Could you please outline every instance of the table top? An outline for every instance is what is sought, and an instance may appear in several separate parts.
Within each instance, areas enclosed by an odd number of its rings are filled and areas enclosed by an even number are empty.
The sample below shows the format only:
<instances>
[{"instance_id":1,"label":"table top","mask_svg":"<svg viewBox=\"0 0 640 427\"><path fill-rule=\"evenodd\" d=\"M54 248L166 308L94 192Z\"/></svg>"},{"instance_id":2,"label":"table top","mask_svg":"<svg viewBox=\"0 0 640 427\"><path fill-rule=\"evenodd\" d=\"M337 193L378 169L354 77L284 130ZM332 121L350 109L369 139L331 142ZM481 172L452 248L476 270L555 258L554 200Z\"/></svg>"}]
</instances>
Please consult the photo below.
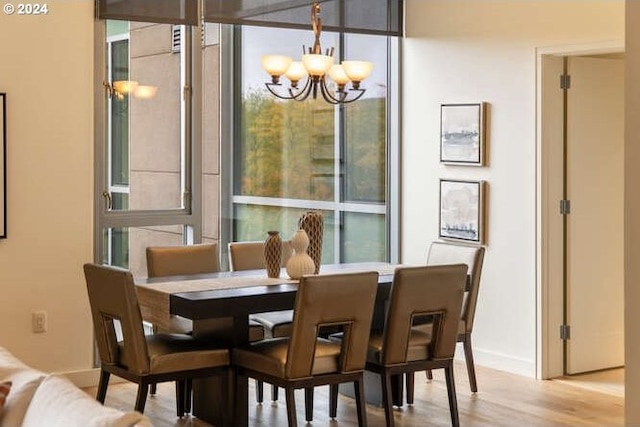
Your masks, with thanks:
<instances>
[{"instance_id":1,"label":"table top","mask_svg":"<svg viewBox=\"0 0 640 427\"><path fill-rule=\"evenodd\" d=\"M280 278L267 278L265 269L254 270L156 278L144 278L135 281L143 318L159 326L167 325L170 314L178 315L194 320L234 316L245 316L252 313L290 309L294 304L298 281L288 278L283 270ZM379 283L390 287L395 269L398 265L374 262L372 263L352 263L328 265L321 266L320 274L334 274L369 271L379 272Z\"/></svg>"}]
</instances>

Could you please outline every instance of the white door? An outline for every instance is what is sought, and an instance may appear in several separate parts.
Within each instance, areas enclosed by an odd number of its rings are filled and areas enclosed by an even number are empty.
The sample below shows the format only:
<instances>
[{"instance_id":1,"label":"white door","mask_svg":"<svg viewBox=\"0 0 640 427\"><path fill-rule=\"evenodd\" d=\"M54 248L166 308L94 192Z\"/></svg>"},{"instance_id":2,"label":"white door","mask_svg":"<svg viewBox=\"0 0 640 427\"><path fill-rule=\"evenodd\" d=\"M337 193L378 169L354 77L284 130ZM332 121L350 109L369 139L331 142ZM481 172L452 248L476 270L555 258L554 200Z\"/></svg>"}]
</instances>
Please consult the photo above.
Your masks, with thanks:
<instances>
[{"instance_id":1,"label":"white door","mask_svg":"<svg viewBox=\"0 0 640 427\"><path fill-rule=\"evenodd\" d=\"M571 77L567 98L567 195L570 202L570 213L567 220L567 318L570 329L570 338L567 343L567 373L572 374L620 366L624 366L623 291L623 183L624 105L624 60L620 58L571 57L568 61L568 73Z\"/></svg>"}]
</instances>

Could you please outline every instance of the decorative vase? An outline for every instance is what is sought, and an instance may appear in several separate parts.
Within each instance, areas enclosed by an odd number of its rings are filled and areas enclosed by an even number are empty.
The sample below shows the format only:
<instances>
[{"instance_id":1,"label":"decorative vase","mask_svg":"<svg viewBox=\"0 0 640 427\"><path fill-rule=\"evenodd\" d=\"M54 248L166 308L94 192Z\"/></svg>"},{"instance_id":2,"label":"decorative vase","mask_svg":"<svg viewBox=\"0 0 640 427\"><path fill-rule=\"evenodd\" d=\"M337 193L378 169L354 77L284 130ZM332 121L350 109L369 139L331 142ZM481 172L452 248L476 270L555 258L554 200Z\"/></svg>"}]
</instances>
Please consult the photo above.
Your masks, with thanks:
<instances>
[{"instance_id":1,"label":"decorative vase","mask_svg":"<svg viewBox=\"0 0 640 427\"><path fill-rule=\"evenodd\" d=\"M309 243L309 239L305 231L299 228L295 233L291 240L291 245L293 249L293 253L287 262L286 267L286 271L290 278L295 279L300 279L303 275L314 273L315 267L313 259L308 255L307 250Z\"/></svg>"},{"instance_id":2,"label":"decorative vase","mask_svg":"<svg viewBox=\"0 0 640 427\"><path fill-rule=\"evenodd\" d=\"M277 278L280 276L282 251L282 241L278 231L268 231L268 235L264 245L264 255L266 271L269 278Z\"/></svg>"},{"instance_id":3,"label":"decorative vase","mask_svg":"<svg viewBox=\"0 0 640 427\"><path fill-rule=\"evenodd\" d=\"M299 218L298 227L306 232L309 239L309 245L307 249L307 252L314 262L315 268L313 273L318 274L320 269L322 254L323 232L323 214L319 211L308 211Z\"/></svg>"}]
</instances>

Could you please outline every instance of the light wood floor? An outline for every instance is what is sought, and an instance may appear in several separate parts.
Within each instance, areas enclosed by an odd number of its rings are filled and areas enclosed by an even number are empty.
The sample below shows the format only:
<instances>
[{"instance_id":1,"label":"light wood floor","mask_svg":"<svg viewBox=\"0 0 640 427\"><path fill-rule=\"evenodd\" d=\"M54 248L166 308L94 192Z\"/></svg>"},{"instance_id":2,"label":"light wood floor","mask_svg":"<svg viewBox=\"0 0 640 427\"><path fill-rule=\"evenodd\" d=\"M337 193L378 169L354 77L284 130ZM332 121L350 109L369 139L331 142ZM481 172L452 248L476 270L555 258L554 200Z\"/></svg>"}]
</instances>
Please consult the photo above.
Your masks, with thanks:
<instances>
[{"instance_id":1,"label":"light wood floor","mask_svg":"<svg viewBox=\"0 0 640 427\"><path fill-rule=\"evenodd\" d=\"M591 390L613 395L619 397L624 398L624 368L617 368L562 377L554 380L564 382L568 384Z\"/></svg>"},{"instance_id":2,"label":"light wood floor","mask_svg":"<svg viewBox=\"0 0 640 427\"><path fill-rule=\"evenodd\" d=\"M456 384L461 426L604 426L611 427L624 425L624 398L583 388L564 381L542 381L481 367L477 367L479 393L475 394L470 393L464 363L456 364ZM395 410L396 427L450 426L450 422L445 382L441 372L435 371L433 381L427 382L422 372L416 376L416 397L414 405ZM314 422L305 425L303 395L296 395L299 424L309 426L346 427L356 426L355 404L352 399L340 396L337 420L332 421L328 416L328 388L318 388L315 393ZM145 411L156 427L209 427L210 425L192 417L178 419L175 415L174 387L172 383L159 384L157 395L148 399ZM251 426L286 426L286 409L283 393L277 403L270 403L270 390L265 388L265 404L259 405L255 401L252 387L249 403ZM130 411L135 402L136 384L120 383L110 386L107 395L106 405ZM369 427L380 427L385 425L383 409L367 406ZM95 396L95 388L85 390Z\"/></svg>"}]
</instances>

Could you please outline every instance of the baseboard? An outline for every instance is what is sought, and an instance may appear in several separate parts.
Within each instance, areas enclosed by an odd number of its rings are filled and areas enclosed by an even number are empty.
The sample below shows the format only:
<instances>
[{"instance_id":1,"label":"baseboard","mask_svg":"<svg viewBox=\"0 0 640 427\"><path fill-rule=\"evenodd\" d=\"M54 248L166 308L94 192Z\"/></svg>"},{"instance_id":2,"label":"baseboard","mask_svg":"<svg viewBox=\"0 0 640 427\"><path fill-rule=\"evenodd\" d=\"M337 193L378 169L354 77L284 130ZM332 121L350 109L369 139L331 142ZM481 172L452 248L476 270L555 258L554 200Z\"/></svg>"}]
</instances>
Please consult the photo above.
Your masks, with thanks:
<instances>
[{"instance_id":1,"label":"baseboard","mask_svg":"<svg viewBox=\"0 0 640 427\"><path fill-rule=\"evenodd\" d=\"M82 370L76 371L58 372L55 374L63 375L66 377L78 387L83 388L95 387L98 385L100 373L100 368L95 368L93 369ZM110 378L109 384L113 384L125 381L125 380L113 375Z\"/></svg>"},{"instance_id":2,"label":"baseboard","mask_svg":"<svg viewBox=\"0 0 640 427\"><path fill-rule=\"evenodd\" d=\"M535 360L530 360L518 358L512 356L490 351L483 350L483 349L473 347L473 353L474 361L476 366L482 366L502 371L534 378L536 377L536 367ZM464 360L464 351L460 343L456 351L456 359Z\"/></svg>"}]
</instances>

